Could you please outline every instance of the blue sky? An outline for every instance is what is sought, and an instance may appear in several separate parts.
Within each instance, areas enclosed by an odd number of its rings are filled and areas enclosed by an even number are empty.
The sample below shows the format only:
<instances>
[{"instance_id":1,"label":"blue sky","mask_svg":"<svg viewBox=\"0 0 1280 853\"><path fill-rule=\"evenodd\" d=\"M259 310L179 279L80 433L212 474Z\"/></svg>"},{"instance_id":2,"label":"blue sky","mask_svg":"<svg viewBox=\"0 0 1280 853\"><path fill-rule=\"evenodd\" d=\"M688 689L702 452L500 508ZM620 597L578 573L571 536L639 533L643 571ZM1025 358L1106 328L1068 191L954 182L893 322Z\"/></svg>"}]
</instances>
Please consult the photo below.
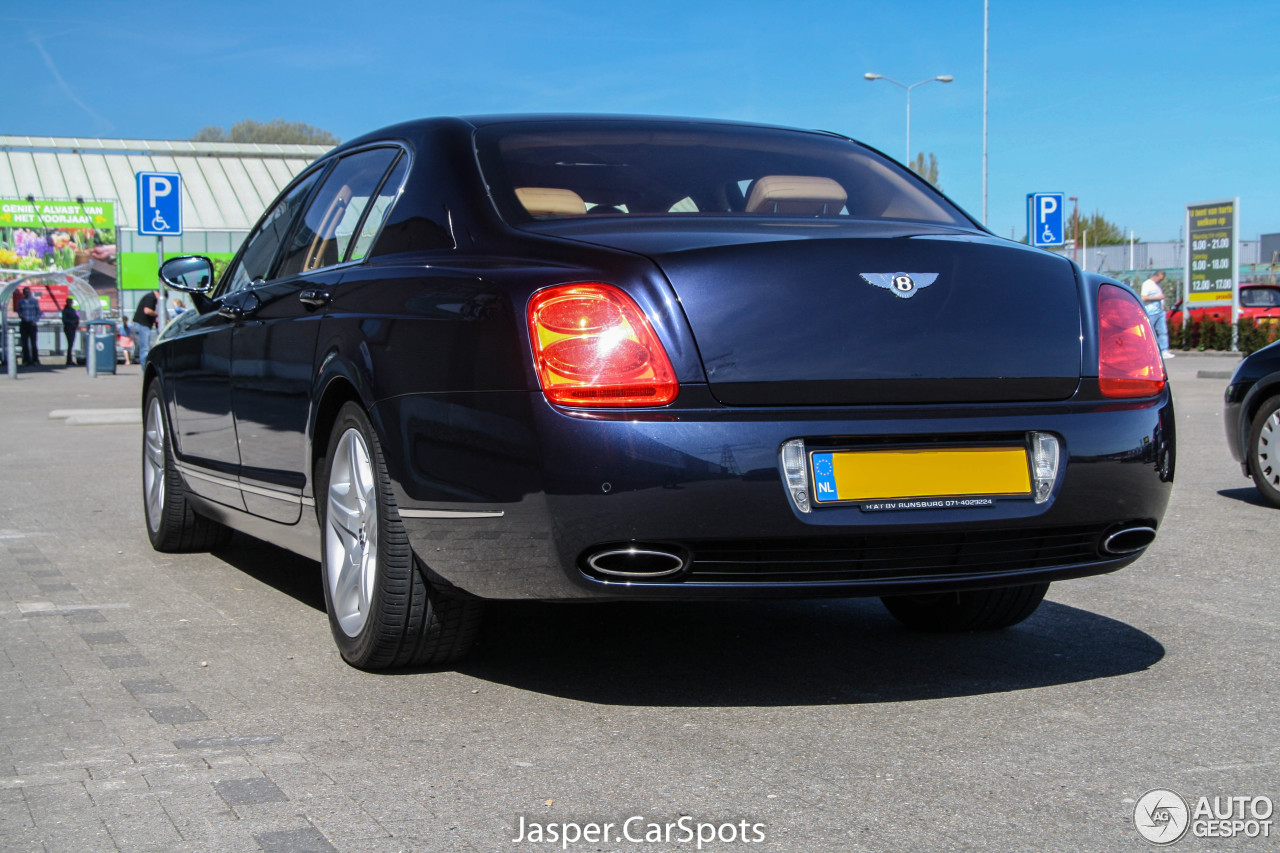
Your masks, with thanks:
<instances>
[{"instance_id":1,"label":"blue sky","mask_svg":"<svg viewBox=\"0 0 1280 853\"><path fill-rule=\"evenodd\" d=\"M862 79L868 70L909 83L948 73L956 80L917 87L912 93L912 149L938 155L942 188L975 216L982 216L982 0L935 2L652 0L644 3L561 0L384 3L276 2L201 4L64 0L53 5L14 1L0 12L6 43L7 93L0 115L0 134L172 139L189 137L208 124L227 126L243 118L301 120L347 138L398 120L432 115L554 111L606 112L729 118L838 131L903 158L907 95L894 85ZM1025 194L1061 190L1147 240L1175 239L1188 203L1240 196L1242 239L1280 230L1280 2L1040 2L992 0L990 21L989 228L1004 236L1025 234Z\"/></svg>"}]
</instances>

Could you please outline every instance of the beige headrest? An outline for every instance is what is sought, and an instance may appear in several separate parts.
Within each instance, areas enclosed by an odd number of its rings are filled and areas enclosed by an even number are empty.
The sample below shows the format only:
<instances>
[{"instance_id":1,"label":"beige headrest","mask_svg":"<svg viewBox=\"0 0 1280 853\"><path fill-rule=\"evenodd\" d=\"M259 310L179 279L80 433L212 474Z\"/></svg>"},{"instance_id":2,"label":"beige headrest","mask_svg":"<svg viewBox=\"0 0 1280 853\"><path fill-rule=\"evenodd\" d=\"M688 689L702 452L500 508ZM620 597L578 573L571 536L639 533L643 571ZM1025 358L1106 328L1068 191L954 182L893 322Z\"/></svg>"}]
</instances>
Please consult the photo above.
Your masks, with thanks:
<instances>
[{"instance_id":1,"label":"beige headrest","mask_svg":"<svg viewBox=\"0 0 1280 853\"><path fill-rule=\"evenodd\" d=\"M530 214L536 217L551 216L580 215L586 213L585 201L575 192L567 189L532 187L522 187L514 189L518 199Z\"/></svg>"},{"instance_id":2,"label":"beige headrest","mask_svg":"<svg viewBox=\"0 0 1280 853\"><path fill-rule=\"evenodd\" d=\"M812 176L770 175L759 178L753 185L746 203L746 212L751 213L775 213L808 215L837 214L847 201L847 194L840 184L829 178Z\"/></svg>"}]
</instances>

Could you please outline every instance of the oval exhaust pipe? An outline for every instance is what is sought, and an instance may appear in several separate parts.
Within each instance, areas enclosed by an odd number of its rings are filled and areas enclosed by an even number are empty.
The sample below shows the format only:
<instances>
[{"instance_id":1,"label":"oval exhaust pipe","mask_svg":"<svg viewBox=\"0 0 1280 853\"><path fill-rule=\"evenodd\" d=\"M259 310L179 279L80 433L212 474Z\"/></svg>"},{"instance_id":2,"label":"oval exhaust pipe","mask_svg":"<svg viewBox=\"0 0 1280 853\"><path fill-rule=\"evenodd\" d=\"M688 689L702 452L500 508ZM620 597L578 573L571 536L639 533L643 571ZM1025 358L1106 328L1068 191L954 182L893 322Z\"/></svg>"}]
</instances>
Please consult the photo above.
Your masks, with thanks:
<instances>
[{"instance_id":1,"label":"oval exhaust pipe","mask_svg":"<svg viewBox=\"0 0 1280 853\"><path fill-rule=\"evenodd\" d=\"M650 545L630 545L623 547L613 547L593 553L585 562L594 571L606 576L632 579L653 579L673 576L685 570L688 560L684 554Z\"/></svg>"},{"instance_id":2,"label":"oval exhaust pipe","mask_svg":"<svg viewBox=\"0 0 1280 853\"><path fill-rule=\"evenodd\" d=\"M1135 526L1121 529L1109 535L1102 543L1101 550L1105 553L1115 555L1125 555L1134 553L1141 550L1147 546L1154 540L1156 533L1154 528L1147 526Z\"/></svg>"}]
</instances>

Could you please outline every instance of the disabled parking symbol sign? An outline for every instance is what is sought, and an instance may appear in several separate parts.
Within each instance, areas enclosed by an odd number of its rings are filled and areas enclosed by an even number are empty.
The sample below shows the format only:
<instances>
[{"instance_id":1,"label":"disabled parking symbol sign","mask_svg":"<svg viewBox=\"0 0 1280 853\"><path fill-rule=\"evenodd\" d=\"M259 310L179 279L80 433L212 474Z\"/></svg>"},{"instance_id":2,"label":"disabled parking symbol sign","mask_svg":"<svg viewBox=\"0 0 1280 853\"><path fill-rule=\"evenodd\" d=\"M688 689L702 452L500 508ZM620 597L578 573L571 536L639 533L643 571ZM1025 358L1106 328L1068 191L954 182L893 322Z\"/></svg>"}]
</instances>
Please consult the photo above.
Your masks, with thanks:
<instances>
[{"instance_id":1,"label":"disabled parking symbol sign","mask_svg":"<svg viewBox=\"0 0 1280 853\"><path fill-rule=\"evenodd\" d=\"M177 173L157 172L137 172L137 234L147 236L178 236L182 234L181 175Z\"/></svg>"},{"instance_id":2,"label":"disabled parking symbol sign","mask_svg":"<svg viewBox=\"0 0 1280 853\"><path fill-rule=\"evenodd\" d=\"M1065 242L1063 206L1064 193L1028 193L1028 234L1031 245L1039 247L1061 247Z\"/></svg>"}]
</instances>

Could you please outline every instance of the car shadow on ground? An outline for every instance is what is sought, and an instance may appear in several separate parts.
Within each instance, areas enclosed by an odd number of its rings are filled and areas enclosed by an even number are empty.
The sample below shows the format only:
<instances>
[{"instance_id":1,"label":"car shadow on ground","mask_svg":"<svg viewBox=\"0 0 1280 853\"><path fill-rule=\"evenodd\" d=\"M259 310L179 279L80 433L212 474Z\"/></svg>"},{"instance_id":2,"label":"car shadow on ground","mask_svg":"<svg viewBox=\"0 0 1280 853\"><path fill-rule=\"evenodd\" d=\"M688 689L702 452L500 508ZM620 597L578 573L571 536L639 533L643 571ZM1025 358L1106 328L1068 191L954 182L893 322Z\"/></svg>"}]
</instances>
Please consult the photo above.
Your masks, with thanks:
<instances>
[{"instance_id":1,"label":"car shadow on ground","mask_svg":"<svg viewBox=\"0 0 1280 853\"><path fill-rule=\"evenodd\" d=\"M247 575L288 595L323 614L327 611L319 567L317 562L266 542L238 534L233 535L229 544L213 552L214 556Z\"/></svg>"},{"instance_id":2,"label":"car shadow on ground","mask_svg":"<svg viewBox=\"0 0 1280 853\"><path fill-rule=\"evenodd\" d=\"M1240 488L1222 489L1217 492L1219 496L1264 508L1271 508L1271 506L1259 493L1255 487L1238 487Z\"/></svg>"},{"instance_id":3,"label":"car shadow on ground","mask_svg":"<svg viewBox=\"0 0 1280 853\"><path fill-rule=\"evenodd\" d=\"M608 705L708 707L849 704L931 699L1028 689L1122 675L1148 669L1163 658L1165 648L1151 636L1124 623L1077 608L1046 601L1028 621L1005 631L951 635L917 633L899 626L875 599L788 602L670 603L568 605L500 603L488 607L481 641L458 671L493 682L560 697Z\"/></svg>"},{"instance_id":4,"label":"car shadow on ground","mask_svg":"<svg viewBox=\"0 0 1280 853\"><path fill-rule=\"evenodd\" d=\"M961 634L927 634L910 631L893 620L876 599L833 599L810 601L707 602L600 602L584 604L488 602L478 645L455 669L478 679L553 696L607 705L701 707L855 704L943 698L1030 689L1129 674L1154 666L1165 656L1161 643L1124 622L1046 600L1029 620L1004 631ZM323 617L326 603L316 562L238 534L214 555L238 570L316 610ZM421 674L430 670L414 669L400 674Z\"/></svg>"}]
</instances>

